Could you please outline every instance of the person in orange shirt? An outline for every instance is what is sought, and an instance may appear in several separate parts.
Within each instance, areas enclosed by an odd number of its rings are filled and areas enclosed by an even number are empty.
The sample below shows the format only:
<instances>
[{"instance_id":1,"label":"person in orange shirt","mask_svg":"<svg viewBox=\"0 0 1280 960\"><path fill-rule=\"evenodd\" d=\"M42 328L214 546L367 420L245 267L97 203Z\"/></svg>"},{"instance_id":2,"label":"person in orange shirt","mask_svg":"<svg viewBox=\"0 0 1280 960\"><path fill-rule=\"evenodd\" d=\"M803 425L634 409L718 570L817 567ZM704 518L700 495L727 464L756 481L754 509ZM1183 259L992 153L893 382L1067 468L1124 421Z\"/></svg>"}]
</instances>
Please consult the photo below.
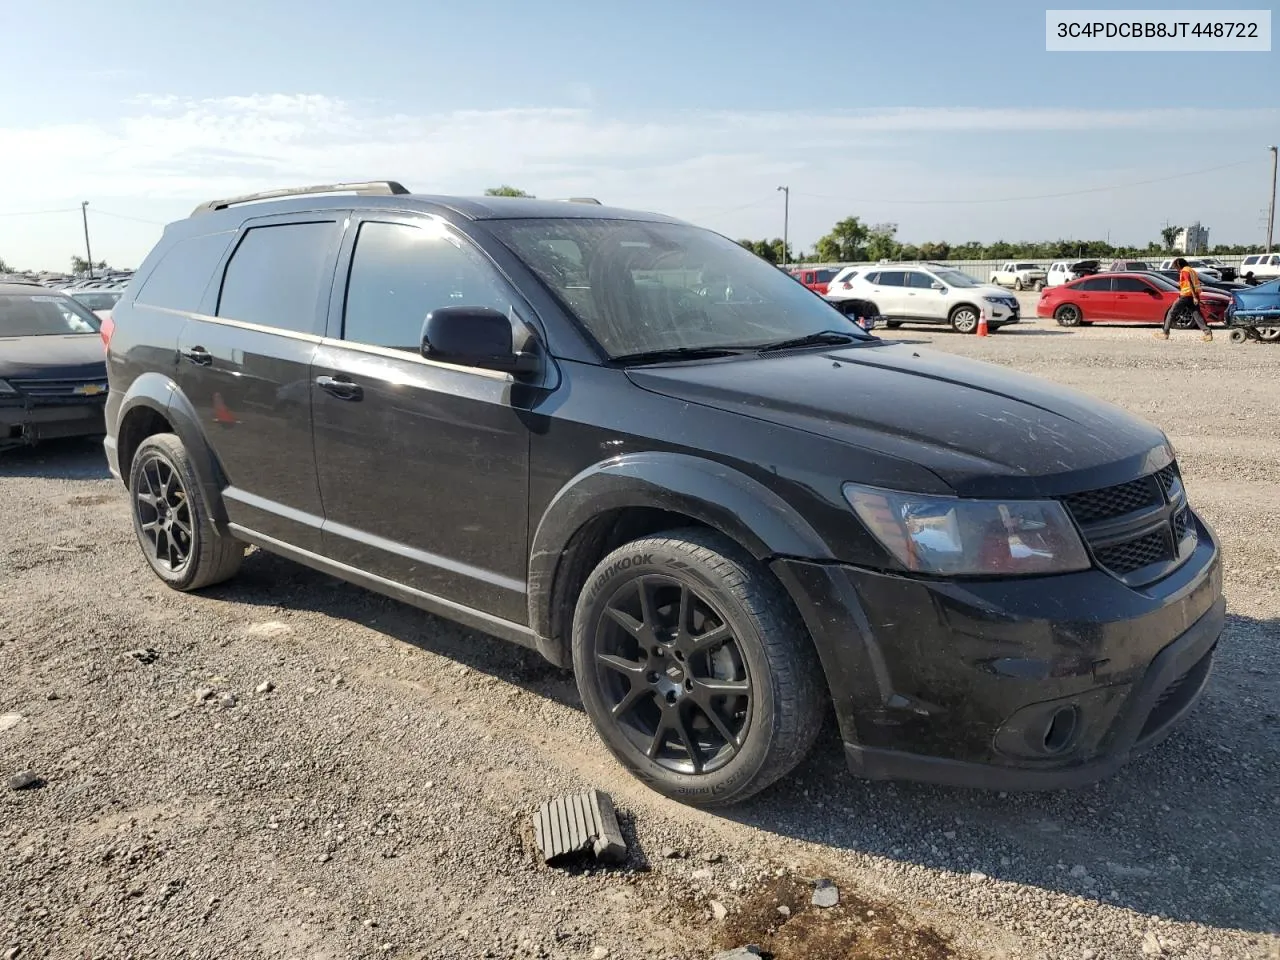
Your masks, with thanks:
<instances>
[{"instance_id":1,"label":"person in orange shirt","mask_svg":"<svg viewBox=\"0 0 1280 960\"><path fill-rule=\"evenodd\" d=\"M1189 315L1203 332L1202 341L1212 341L1213 336L1201 312L1201 284L1197 271L1180 257L1173 261L1173 266L1180 271L1178 283L1180 296L1166 315L1162 329L1155 335L1159 339L1168 340L1171 325L1185 314Z\"/></svg>"}]
</instances>

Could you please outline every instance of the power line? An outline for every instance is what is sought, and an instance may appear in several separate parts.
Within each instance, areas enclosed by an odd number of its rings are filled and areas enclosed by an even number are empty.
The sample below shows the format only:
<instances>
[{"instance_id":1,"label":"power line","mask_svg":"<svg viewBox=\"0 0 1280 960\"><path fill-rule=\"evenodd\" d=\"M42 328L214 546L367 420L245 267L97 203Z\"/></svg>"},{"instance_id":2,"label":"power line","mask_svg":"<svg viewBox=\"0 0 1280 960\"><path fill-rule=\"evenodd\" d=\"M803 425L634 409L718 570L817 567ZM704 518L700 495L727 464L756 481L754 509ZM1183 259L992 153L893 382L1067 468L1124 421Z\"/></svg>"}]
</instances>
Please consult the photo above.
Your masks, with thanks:
<instances>
[{"instance_id":1,"label":"power line","mask_svg":"<svg viewBox=\"0 0 1280 960\"><path fill-rule=\"evenodd\" d=\"M1256 163L1252 160L1243 160L1227 164L1161 177L1108 186L1045 194L998 198L968 199L889 199L860 200L818 194L799 194L810 198L839 201L854 204L900 204L923 205L1007 203L1052 199L1107 192L1192 177Z\"/></svg>"},{"instance_id":2,"label":"power line","mask_svg":"<svg viewBox=\"0 0 1280 960\"><path fill-rule=\"evenodd\" d=\"M110 212L98 209L91 211L96 215L101 215L113 218L153 225L165 226L166 224L162 221L158 221Z\"/></svg>"},{"instance_id":3,"label":"power line","mask_svg":"<svg viewBox=\"0 0 1280 960\"><path fill-rule=\"evenodd\" d=\"M34 211L18 212L6 212L0 213L0 217L11 217L34 216L68 213L78 212L79 208L65 208L63 209Z\"/></svg>"}]
</instances>

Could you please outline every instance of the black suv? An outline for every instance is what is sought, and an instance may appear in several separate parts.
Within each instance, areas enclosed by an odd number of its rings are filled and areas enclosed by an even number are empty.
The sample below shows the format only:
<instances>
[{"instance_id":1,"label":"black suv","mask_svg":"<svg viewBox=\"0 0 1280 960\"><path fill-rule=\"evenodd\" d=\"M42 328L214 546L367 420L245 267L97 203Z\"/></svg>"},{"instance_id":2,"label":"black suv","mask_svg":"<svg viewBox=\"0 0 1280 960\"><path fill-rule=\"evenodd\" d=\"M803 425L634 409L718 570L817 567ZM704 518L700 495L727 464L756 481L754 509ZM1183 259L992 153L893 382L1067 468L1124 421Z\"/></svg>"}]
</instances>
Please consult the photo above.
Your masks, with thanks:
<instances>
[{"instance_id":1,"label":"black suv","mask_svg":"<svg viewBox=\"0 0 1280 960\"><path fill-rule=\"evenodd\" d=\"M1104 404L1025 375L874 337L787 275L722 236L666 217L571 201L413 196L396 183L380 182L288 190L209 203L168 228L116 307L109 347L108 460L130 492L137 537L152 568L174 589L193 590L232 577L248 543L534 649L576 675L584 706L612 752L655 790L698 804L738 802L788 772L805 756L832 707L855 773L1011 789L1076 785L1104 776L1169 730L1203 690L1224 618L1219 545L1188 503L1170 444L1160 430Z\"/></svg>"}]
</instances>

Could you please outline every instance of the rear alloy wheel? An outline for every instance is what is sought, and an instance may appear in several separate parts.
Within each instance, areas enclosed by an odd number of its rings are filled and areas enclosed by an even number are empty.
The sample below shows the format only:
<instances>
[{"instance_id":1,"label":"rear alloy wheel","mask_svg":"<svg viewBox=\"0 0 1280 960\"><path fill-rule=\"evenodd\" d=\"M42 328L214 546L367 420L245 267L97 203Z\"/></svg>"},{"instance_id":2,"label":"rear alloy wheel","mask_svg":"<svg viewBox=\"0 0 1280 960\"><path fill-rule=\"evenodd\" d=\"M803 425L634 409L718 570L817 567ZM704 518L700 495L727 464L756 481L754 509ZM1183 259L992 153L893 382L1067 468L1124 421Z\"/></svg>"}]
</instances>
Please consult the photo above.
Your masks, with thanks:
<instances>
[{"instance_id":1,"label":"rear alloy wheel","mask_svg":"<svg viewBox=\"0 0 1280 960\"><path fill-rule=\"evenodd\" d=\"M1016 278L1014 284L1014 289L1019 292L1023 291L1024 287L1023 281L1019 278Z\"/></svg>"},{"instance_id":2,"label":"rear alloy wheel","mask_svg":"<svg viewBox=\"0 0 1280 960\"><path fill-rule=\"evenodd\" d=\"M977 331L979 323L979 315L976 308L965 305L955 308L951 313L949 319L951 325L956 332L963 334L971 334Z\"/></svg>"},{"instance_id":3,"label":"rear alloy wheel","mask_svg":"<svg viewBox=\"0 0 1280 960\"><path fill-rule=\"evenodd\" d=\"M243 558L244 544L218 532L213 526L191 462L180 439L175 434L155 434L140 443L131 463L129 487L135 532L145 557L155 573L170 586L181 591L194 590L226 580L236 573Z\"/></svg>"},{"instance_id":4,"label":"rear alloy wheel","mask_svg":"<svg viewBox=\"0 0 1280 960\"><path fill-rule=\"evenodd\" d=\"M1083 321L1082 311L1077 306L1070 304L1065 304L1058 308L1054 314L1054 318L1060 326L1067 327L1075 327L1080 326Z\"/></svg>"},{"instance_id":5,"label":"rear alloy wheel","mask_svg":"<svg viewBox=\"0 0 1280 960\"><path fill-rule=\"evenodd\" d=\"M824 681L813 645L783 590L770 573L733 542L711 531L694 528L634 541L607 555L590 575L575 611L572 642L575 672L584 707L609 749L631 772L661 794L695 805L724 805L747 799L790 771L807 755L820 729L827 703Z\"/></svg>"}]
</instances>

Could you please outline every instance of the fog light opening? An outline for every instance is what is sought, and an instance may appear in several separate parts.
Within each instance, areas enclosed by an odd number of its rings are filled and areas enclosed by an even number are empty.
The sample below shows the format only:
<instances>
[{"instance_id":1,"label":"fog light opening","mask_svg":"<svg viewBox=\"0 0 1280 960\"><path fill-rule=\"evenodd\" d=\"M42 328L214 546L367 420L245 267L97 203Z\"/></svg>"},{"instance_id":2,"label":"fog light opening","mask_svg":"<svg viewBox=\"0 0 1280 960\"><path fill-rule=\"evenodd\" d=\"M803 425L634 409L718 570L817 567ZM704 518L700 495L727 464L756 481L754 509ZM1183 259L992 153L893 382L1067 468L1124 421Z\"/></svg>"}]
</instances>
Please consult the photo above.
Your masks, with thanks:
<instances>
[{"instance_id":1,"label":"fog light opening","mask_svg":"<svg viewBox=\"0 0 1280 960\"><path fill-rule=\"evenodd\" d=\"M1076 730L1078 719L1078 712L1076 707L1070 706L1061 708L1054 713L1045 730L1043 744L1045 751L1049 753L1056 753L1062 751L1071 743Z\"/></svg>"}]
</instances>

